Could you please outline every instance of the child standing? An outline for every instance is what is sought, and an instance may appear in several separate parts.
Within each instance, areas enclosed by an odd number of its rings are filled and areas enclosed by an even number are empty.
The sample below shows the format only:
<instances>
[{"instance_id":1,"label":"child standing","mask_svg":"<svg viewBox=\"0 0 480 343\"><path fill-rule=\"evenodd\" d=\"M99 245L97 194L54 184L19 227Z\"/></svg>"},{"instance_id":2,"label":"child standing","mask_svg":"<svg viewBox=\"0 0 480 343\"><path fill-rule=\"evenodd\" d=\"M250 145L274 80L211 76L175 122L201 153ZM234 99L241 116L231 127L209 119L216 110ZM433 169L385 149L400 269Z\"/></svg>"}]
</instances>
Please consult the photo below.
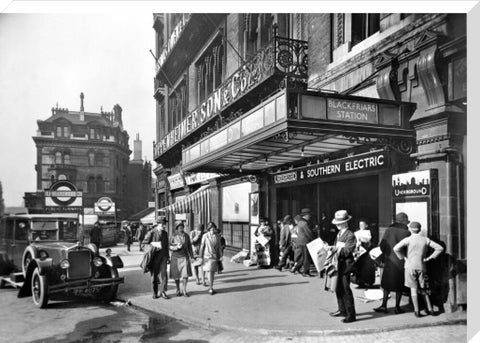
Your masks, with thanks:
<instances>
[{"instance_id":1,"label":"child standing","mask_svg":"<svg viewBox=\"0 0 480 343\"><path fill-rule=\"evenodd\" d=\"M418 292L423 295L427 306L427 314L433 315L433 312L429 297L425 289L425 282L426 266L425 262L435 258L443 251L443 247L426 237L420 235L421 228L421 224L417 222L410 222L409 228L412 235L405 238L395 245L393 249L400 260L405 259L405 286L410 288L411 296L414 307L414 312L416 317L422 317L419 311L418 296ZM426 257L427 247L431 247L435 250L430 256ZM406 248L406 257L404 252Z\"/></svg>"}]
</instances>

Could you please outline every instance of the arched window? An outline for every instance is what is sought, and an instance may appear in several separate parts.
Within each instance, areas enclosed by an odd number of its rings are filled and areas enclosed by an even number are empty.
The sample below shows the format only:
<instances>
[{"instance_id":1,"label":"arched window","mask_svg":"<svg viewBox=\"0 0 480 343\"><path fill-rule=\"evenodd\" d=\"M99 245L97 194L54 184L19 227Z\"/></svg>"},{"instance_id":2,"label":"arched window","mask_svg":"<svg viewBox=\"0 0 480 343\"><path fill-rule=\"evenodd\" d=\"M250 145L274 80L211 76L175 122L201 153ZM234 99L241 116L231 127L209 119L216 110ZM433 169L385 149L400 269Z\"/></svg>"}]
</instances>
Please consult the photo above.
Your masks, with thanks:
<instances>
[{"instance_id":1,"label":"arched window","mask_svg":"<svg viewBox=\"0 0 480 343\"><path fill-rule=\"evenodd\" d=\"M90 166L94 166L95 164L95 156L94 152L89 152L88 155L88 165Z\"/></svg>"},{"instance_id":2,"label":"arched window","mask_svg":"<svg viewBox=\"0 0 480 343\"><path fill-rule=\"evenodd\" d=\"M71 164L70 155L69 153L65 153L64 158L64 164Z\"/></svg>"},{"instance_id":3,"label":"arched window","mask_svg":"<svg viewBox=\"0 0 480 343\"><path fill-rule=\"evenodd\" d=\"M93 176L89 176L87 180L87 192L90 193L95 193L95 178Z\"/></svg>"},{"instance_id":4,"label":"arched window","mask_svg":"<svg viewBox=\"0 0 480 343\"><path fill-rule=\"evenodd\" d=\"M65 138L69 138L69 127L67 126L66 125L63 129L63 135Z\"/></svg>"},{"instance_id":5,"label":"arched window","mask_svg":"<svg viewBox=\"0 0 480 343\"><path fill-rule=\"evenodd\" d=\"M63 160L62 162L62 153L59 151L58 150L55 154L55 163L58 164L62 164Z\"/></svg>"},{"instance_id":6,"label":"arched window","mask_svg":"<svg viewBox=\"0 0 480 343\"><path fill-rule=\"evenodd\" d=\"M97 176L96 183L96 189L97 193L103 193L104 191L104 184L102 176Z\"/></svg>"}]
</instances>

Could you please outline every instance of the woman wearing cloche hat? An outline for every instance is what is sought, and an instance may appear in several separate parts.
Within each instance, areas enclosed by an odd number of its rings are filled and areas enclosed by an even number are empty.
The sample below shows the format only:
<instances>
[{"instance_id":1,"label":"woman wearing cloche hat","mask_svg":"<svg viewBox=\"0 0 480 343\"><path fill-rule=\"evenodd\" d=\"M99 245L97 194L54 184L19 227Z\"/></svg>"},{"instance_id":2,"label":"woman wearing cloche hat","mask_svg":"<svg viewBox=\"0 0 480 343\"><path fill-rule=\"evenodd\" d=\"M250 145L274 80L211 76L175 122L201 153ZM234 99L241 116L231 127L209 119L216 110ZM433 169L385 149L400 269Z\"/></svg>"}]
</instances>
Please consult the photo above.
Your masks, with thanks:
<instances>
[{"instance_id":1,"label":"woman wearing cloche hat","mask_svg":"<svg viewBox=\"0 0 480 343\"><path fill-rule=\"evenodd\" d=\"M170 277L175 280L177 292L176 290L177 297L183 295L188 298L187 287L188 278L192 275L190 260L194 257L189 235L184 232L184 222L176 222L175 225L176 234L172 238L170 242L170 249L172 252L170 266ZM182 290L180 290L180 279L182 279Z\"/></svg>"}]
</instances>

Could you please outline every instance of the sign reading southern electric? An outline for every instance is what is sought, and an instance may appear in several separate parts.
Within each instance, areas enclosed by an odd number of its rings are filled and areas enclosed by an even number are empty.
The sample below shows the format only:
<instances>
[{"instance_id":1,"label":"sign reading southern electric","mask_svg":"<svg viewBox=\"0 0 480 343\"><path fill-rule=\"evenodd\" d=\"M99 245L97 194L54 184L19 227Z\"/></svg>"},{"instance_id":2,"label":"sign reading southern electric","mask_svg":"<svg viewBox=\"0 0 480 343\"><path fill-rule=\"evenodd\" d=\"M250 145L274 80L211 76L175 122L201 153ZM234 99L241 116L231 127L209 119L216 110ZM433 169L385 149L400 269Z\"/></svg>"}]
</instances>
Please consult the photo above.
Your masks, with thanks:
<instances>
[{"instance_id":1,"label":"sign reading southern electric","mask_svg":"<svg viewBox=\"0 0 480 343\"><path fill-rule=\"evenodd\" d=\"M323 177L334 176L351 173L388 168L390 163L388 151L376 151L342 159L330 162L321 163L274 175L274 183L279 184L310 180Z\"/></svg>"},{"instance_id":2,"label":"sign reading southern electric","mask_svg":"<svg viewBox=\"0 0 480 343\"><path fill-rule=\"evenodd\" d=\"M327 109L328 119L352 122L359 122L377 124L378 122L378 107L376 103L373 103L357 101L329 98L327 102Z\"/></svg>"}]
</instances>

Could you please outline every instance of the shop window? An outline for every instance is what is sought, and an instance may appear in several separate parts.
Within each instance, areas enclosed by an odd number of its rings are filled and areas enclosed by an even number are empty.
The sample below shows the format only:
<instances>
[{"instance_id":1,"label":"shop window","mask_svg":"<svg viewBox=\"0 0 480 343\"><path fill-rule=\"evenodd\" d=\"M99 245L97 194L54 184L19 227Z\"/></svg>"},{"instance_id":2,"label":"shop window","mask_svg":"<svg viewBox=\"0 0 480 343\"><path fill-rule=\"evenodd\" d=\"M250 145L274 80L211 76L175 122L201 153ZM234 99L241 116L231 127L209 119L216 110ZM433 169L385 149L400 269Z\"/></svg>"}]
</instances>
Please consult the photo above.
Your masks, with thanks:
<instances>
[{"instance_id":1,"label":"shop window","mask_svg":"<svg viewBox=\"0 0 480 343\"><path fill-rule=\"evenodd\" d=\"M380 14L352 14L351 21L352 33L351 42L352 46L356 45L370 36L379 31L380 27Z\"/></svg>"}]
</instances>

